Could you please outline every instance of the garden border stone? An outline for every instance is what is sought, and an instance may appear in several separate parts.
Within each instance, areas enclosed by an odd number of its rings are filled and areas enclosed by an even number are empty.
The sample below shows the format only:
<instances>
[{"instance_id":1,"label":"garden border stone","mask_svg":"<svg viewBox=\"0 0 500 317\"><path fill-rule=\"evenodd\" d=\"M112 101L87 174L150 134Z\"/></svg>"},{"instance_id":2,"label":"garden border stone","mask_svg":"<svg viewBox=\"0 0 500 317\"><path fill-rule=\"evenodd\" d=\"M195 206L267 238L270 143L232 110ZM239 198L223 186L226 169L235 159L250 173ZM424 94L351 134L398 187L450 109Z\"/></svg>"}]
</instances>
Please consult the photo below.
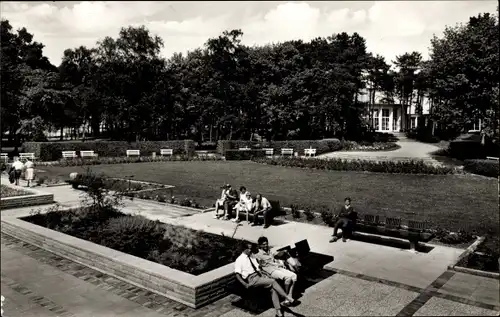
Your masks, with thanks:
<instances>
[{"instance_id":1,"label":"garden border stone","mask_svg":"<svg viewBox=\"0 0 500 317\"><path fill-rule=\"evenodd\" d=\"M198 308L228 295L225 286L235 280L233 262L221 267L197 276L137 257L56 231L39 226L17 218L9 218L2 219L1 231L18 239L37 246L56 254L138 286L159 294L193 308Z\"/></svg>"},{"instance_id":2,"label":"garden border stone","mask_svg":"<svg viewBox=\"0 0 500 317\"><path fill-rule=\"evenodd\" d=\"M41 205L50 204L54 203L54 194L42 192L32 188L20 188L16 186L9 184L1 184L3 185L16 190L23 190L32 194L26 195L0 198L0 210Z\"/></svg>"},{"instance_id":3,"label":"garden border stone","mask_svg":"<svg viewBox=\"0 0 500 317\"><path fill-rule=\"evenodd\" d=\"M448 266L448 269L454 271L473 275L490 278L499 279L500 281L500 273L498 273L468 268L457 265L460 261L467 257L471 256L473 254L480 244L484 242L485 238L484 236L477 238L475 242L468 247L457 259L453 264ZM499 263L500 265L500 258Z\"/></svg>"}]
</instances>

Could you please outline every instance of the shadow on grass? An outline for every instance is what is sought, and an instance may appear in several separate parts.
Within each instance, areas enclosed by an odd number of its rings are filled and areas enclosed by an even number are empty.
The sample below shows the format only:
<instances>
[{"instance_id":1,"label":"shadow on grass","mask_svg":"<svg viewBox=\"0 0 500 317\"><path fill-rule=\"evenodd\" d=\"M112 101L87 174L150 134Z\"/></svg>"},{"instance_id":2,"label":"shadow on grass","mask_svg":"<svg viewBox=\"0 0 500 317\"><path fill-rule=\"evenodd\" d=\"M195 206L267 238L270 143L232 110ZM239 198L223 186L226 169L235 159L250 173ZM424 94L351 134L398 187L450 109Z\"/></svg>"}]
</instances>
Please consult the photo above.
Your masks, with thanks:
<instances>
[{"instance_id":1,"label":"shadow on grass","mask_svg":"<svg viewBox=\"0 0 500 317\"><path fill-rule=\"evenodd\" d=\"M294 290L294 298L298 300L296 305L300 305L300 298L304 296L305 291L312 286L338 273L332 271L323 269L323 266L333 261L333 257L327 255L311 252L310 252L305 260L303 260L303 267L309 269L300 274ZM228 291L232 294L240 296L237 300L232 302L232 305L251 314L257 315L262 313L273 307L270 293L264 289L256 289L252 291L245 290L240 287L239 282L235 281L233 285L229 287ZM292 307L282 308L287 313L297 317L301 317L305 315L294 312ZM248 292L249 296L240 297L244 294L240 292Z\"/></svg>"}]
</instances>

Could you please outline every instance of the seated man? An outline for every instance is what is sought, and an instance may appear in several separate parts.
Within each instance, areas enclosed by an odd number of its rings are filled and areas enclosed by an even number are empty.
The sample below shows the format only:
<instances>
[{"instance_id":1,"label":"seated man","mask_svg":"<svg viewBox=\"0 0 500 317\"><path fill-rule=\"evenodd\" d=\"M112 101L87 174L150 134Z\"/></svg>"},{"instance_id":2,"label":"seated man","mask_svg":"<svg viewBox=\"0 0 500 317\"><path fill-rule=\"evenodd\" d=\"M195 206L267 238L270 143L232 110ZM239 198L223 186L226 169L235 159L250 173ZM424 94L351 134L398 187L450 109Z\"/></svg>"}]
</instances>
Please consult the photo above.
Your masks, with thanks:
<instances>
[{"instance_id":1,"label":"seated man","mask_svg":"<svg viewBox=\"0 0 500 317\"><path fill-rule=\"evenodd\" d=\"M246 219L249 224L249 214L252 210L253 203L252 199L251 194L243 185L240 189L240 199L238 203L235 208L236 210L236 217L232 220L239 223L239 213L242 212L246 212Z\"/></svg>"},{"instance_id":2,"label":"seated man","mask_svg":"<svg viewBox=\"0 0 500 317\"><path fill-rule=\"evenodd\" d=\"M276 280L283 280L285 287L285 292L287 292L289 297L293 297L293 292L294 286L297 281L297 274L286 269L283 261L275 259L275 254L271 254L269 247L268 239L265 237L261 237L258 239L259 251L255 256L259 264L263 271Z\"/></svg>"},{"instance_id":3,"label":"seated man","mask_svg":"<svg viewBox=\"0 0 500 317\"><path fill-rule=\"evenodd\" d=\"M339 214L339 218L334 227L333 236L330 242L335 242L338 240L337 233L339 227L342 228L342 241L346 243L347 235L351 233L357 219L357 214L351 205L351 198L347 197L345 200L345 205L341 209Z\"/></svg>"},{"instance_id":4,"label":"seated man","mask_svg":"<svg viewBox=\"0 0 500 317\"><path fill-rule=\"evenodd\" d=\"M217 199L215 205L215 212L214 219L217 219L221 217L223 215L219 215L219 208L224 209L224 203L226 199L227 185L223 185L221 188L221 190L222 190L220 199Z\"/></svg>"},{"instance_id":5,"label":"seated man","mask_svg":"<svg viewBox=\"0 0 500 317\"><path fill-rule=\"evenodd\" d=\"M257 194L255 201L253 205L254 221L252 225L253 226L255 226L259 224L258 217L261 213L263 215L264 221L264 228L268 228L270 226L271 216L272 207L270 203L267 198L263 197L261 194Z\"/></svg>"},{"instance_id":6,"label":"seated man","mask_svg":"<svg viewBox=\"0 0 500 317\"><path fill-rule=\"evenodd\" d=\"M294 303L294 299L287 295L281 286L274 280L268 277L266 273L261 270L257 261L252 254L256 251L254 245L248 242L245 245L245 249L235 262L235 271L237 280L246 288L262 287L270 290L272 298L273 305L276 311L276 316L283 316L281 305L289 305ZM286 299L283 303L280 303L279 296L280 296Z\"/></svg>"},{"instance_id":7,"label":"seated man","mask_svg":"<svg viewBox=\"0 0 500 317\"><path fill-rule=\"evenodd\" d=\"M228 220L231 216L233 208L235 207L238 201L239 200L237 191L233 189L231 185L227 183L226 188L226 198L224 202L224 220Z\"/></svg>"}]
</instances>

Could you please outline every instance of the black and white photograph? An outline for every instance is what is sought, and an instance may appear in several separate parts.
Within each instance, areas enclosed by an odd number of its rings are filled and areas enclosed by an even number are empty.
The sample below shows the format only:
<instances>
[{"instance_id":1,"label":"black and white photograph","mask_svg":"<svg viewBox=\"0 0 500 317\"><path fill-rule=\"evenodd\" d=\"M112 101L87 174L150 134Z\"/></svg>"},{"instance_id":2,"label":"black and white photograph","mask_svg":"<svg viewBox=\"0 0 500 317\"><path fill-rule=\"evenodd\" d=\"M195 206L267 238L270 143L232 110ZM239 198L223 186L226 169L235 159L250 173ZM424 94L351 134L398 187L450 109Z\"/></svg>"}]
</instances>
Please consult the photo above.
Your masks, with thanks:
<instances>
[{"instance_id":1,"label":"black and white photograph","mask_svg":"<svg viewBox=\"0 0 500 317\"><path fill-rule=\"evenodd\" d=\"M500 33L498 0L457 1L1 1L0 120L1 317L211 317L420 316L500 316L500 179L499 175Z\"/></svg>"}]
</instances>

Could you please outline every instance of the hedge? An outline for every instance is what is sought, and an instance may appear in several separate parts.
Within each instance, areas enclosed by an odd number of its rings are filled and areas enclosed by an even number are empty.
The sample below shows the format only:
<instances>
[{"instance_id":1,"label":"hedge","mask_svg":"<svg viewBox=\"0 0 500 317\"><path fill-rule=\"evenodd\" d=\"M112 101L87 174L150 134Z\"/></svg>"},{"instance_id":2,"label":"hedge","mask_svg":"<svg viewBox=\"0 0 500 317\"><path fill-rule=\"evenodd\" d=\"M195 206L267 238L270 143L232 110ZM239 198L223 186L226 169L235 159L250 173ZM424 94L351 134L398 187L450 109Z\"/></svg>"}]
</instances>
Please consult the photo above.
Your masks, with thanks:
<instances>
[{"instance_id":1,"label":"hedge","mask_svg":"<svg viewBox=\"0 0 500 317\"><path fill-rule=\"evenodd\" d=\"M342 141L342 151L384 151L395 150L400 148L400 146L393 142L373 142L363 141L359 142L353 141Z\"/></svg>"},{"instance_id":2,"label":"hedge","mask_svg":"<svg viewBox=\"0 0 500 317\"><path fill-rule=\"evenodd\" d=\"M437 175L452 174L455 170L449 167L428 165L421 161L405 161L399 162L387 161L375 162L377 161L357 160L353 161L337 159L330 159L326 160L318 159L294 158L280 158L276 159L266 158L254 158L253 161L260 163L271 165L276 165L289 167L306 168L342 171L362 171L388 173L407 174L432 174Z\"/></svg>"},{"instance_id":3,"label":"hedge","mask_svg":"<svg viewBox=\"0 0 500 317\"><path fill-rule=\"evenodd\" d=\"M265 151L263 150L247 150L243 151L237 150L226 150L225 153L225 159L228 160L250 160L254 158L258 158L265 157Z\"/></svg>"},{"instance_id":4,"label":"hedge","mask_svg":"<svg viewBox=\"0 0 500 317\"><path fill-rule=\"evenodd\" d=\"M456 158L461 160L468 159L474 159L485 158L485 153L483 145L481 143L474 140L458 140L450 142L449 147L449 152L451 157Z\"/></svg>"},{"instance_id":5,"label":"hedge","mask_svg":"<svg viewBox=\"0 0 500 317\"><path fill-rule=\"evenodd\" d=\"M473 159L475 160L464 160L464 170L471 173L485 176L490 177L495 177L495 178L499 176L499 161L494 160Z\"/></svg>"},{"instance_id":6,"label":"hedge","mask_svg":"<svg viewBox=\"0 0 500 317\"><path fill-rule=\"evenodd\" d=\"M342 148L341 143L338 139L329 139L327 140L301 140L279 141L272 141L258 142L242 140L219 140L217 146L218 153L225 155L226 150L237 150L240 148L247 147L252 149L273 148L275 154L281 153L281 148L292 148L295 152L299 152L299 155L303 155L305 149L314 148L317 150L317 155L329 152L337 151Z\"/></svg>"},{"instance_id":7,"label":"hedge","mask_svg":"<svg viewBox=\"0 0 500 317\"><path fill-rule=\"evenodd\" d=\"M195 145L192 140L176 140L174 141L141 141L137 142L113 141L59 142L25 142L22 146L22 152L30 153L34 153L36 158L42 161L56 161L62 157L62 151L76 151L78 156L80 151L85 150L93 150L101 157L114 157L125 156L127 149L136 149L141 151L141 155L149 155L153 152L159 153L161 149L173 149L174 154L184 154L193 155Z\"/></svg>"}]
</instances>

